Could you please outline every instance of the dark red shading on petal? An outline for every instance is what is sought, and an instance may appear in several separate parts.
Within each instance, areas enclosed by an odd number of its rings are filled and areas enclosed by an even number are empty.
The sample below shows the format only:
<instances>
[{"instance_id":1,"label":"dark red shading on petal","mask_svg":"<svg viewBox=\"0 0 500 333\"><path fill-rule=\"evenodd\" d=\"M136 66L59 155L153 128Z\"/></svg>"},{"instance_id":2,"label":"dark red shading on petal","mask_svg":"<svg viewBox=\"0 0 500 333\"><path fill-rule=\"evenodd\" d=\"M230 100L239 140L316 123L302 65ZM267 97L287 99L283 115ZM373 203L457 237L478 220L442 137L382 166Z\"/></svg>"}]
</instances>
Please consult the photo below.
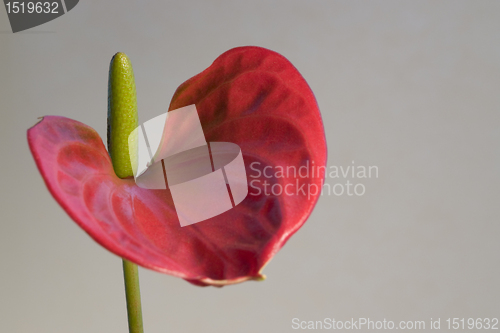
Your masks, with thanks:
<instances>
[{"instance_id":1,"label":"dark red shading on petal","mask_svg":"<svg viewBox=\"0 0 500 333\"><path fill-rule=\"evenodd\" d=\"M240 47L224 53L206 70L182 84L175 93L170 106L171 110L192 104L196 104L207 141L233 142L239 145L243 153L248 180L252 184L246 199L233 209L213 218L190 226L180 227L169 190L147 190L137 187L132 179L119 179L114 173L109 156L99 136L92 128L73 120L62 117L48 116L28 131L28 142L37 165L50 192L75 222L100 244L112 252L144 267L183 278L196 285L222 285L262 278L261 270L292 234L300 228L310 214L319 196L307 194L308 187L315 186L321 190L325 172L305 178L296 177L286 178L274 177L264 178L262 174L266 166L280 167L324 166L326 162L326 145L321 117L314 97L306 82L294 67L282 56L266 49L254 47ZM284 188L295 195L264 195L263 181Z\"/></svg>"}]
</instances>

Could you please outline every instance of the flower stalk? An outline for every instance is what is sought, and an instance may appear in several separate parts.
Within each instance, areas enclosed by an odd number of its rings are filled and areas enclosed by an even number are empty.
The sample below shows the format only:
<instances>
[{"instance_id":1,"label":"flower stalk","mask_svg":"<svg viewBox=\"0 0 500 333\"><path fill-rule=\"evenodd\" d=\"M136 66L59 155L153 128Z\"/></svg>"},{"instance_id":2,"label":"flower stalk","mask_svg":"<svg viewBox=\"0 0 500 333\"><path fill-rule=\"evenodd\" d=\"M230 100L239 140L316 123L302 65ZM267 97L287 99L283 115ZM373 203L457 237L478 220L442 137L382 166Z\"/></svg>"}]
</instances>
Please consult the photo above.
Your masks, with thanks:
<instances>
[{"instance_id":1,"label":"flower stalk","mask_svg":"<svg viewBox=\"0 0 500 333\"><path fill-rule=\"evenodd\" d=\"M129 151L128 138L130 134L138 125L138 120L136 90L133 70L129 59L124 53L117 53L112 59L110 64L108 86L108 107L107 130L108 149L112 162L114 171L119 178L126 178L133 177L132 167L129 155ZM143 327L141 303L138 269L137 265L124 259L123 260L123 267L128 319L129 329L129 333L143 333Z\"/></svg>"}]
</instances>

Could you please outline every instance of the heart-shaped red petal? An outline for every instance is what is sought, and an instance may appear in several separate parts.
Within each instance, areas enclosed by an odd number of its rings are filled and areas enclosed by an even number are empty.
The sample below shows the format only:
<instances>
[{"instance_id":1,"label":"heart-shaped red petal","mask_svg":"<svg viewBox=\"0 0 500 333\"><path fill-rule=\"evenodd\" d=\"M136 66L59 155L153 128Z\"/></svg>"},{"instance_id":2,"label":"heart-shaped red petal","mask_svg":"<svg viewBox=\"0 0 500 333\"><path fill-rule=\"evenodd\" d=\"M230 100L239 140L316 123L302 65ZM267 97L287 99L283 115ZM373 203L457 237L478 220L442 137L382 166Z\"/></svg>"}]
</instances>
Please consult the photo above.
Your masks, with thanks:
<instances>
[{"instance_id":1,"label":"heart-shaped red petal","mask_svg":"<svg viewBox=\"0 0 500 333\"><path fill-rule=\"evenodd\" d=\"M238 206L216 217L185 227L180 226L169 190L150 190L139 188L132 179L119 179L114 173L109 156L98 134L91 128L79 122L62 117L48 116L28 131L28 142L34 158L50 192L75 222L100 244L110 251L144 267L183 278L197 285L223 285L262 278L261 270L292 234L300 228L310 214L319 196L323 182L326 157L326 143L320 114L314 96L304 79L288 60L273 51L256 47L243 47L230 50L222 55L206 70L182 84L175 93L170 106L171 110L192 104L196 105L207 142L232 142L238 144L242 151L250 187L248 196ZM285 172L284 177L274 174L281 167ZM301 168L303 173L293 175Z\"/></svg>"}]
</instances>

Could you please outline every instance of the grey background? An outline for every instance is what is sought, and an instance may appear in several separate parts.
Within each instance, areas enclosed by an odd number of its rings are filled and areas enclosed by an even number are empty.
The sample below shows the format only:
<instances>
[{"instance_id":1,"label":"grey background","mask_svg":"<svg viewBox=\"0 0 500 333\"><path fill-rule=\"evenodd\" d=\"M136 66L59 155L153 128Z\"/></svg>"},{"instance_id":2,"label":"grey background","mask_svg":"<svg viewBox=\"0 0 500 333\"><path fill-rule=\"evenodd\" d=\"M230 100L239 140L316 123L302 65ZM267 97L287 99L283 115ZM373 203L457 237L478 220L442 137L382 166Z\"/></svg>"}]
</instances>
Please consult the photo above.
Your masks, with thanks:
<instances>
[{"instance_id":1,"label":"grey background","mask_svg":"<svg viewBox=\"0 0 500 333\"><path fill-rule=\"evenodd\" d=\"M220 289L195 287L180 279L140 269L145 332L290 332L293 317L305 320L368 318L375 320L426 320L441 318L442 324L449 317L500 317L499 258L499 213L500 1L197 1L82 1L65 16L23 33L11 34L5 11L0 9L0 148L2 172L0 179L0 326L2 332L127 332L121 260L93 242L61 209L47 191L28 150L25 131L44 115L63 115L91 125L105 139L108 63L118 50L130 56L135 71L141 122L166 111L176 86L210 65L218 55L235 46L260 45L282 53L297 67L315 92L324 120L331 166L378 165L380 178L363 181L367 190L363 197L323 196L308 221L265 268L266 282L249 282Z\"/></svg>"}]
</instances>

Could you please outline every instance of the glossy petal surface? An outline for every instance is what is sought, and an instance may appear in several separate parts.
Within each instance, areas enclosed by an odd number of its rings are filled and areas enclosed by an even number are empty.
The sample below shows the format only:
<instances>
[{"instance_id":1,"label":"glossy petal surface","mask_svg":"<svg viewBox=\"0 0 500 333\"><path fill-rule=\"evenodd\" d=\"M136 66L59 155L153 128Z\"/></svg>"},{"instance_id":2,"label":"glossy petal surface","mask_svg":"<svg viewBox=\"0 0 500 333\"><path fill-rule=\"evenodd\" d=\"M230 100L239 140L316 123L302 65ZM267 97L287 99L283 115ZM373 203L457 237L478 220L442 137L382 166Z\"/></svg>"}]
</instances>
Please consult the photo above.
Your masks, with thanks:
<instances>
[{"instance_id":1,"label":"glossy petal surface","mask_svg":"<svg viewBox=\"0 0 500 333\"><path fill-rule=\"evenodd\" d=\"M28 140L33 156L50 192L75 222L100 244L110 251L144 267L183 278L197 285L222 285L262 278L261 269L302 225L310 214L318 198L324 178L324 170L317 172L319 166L324 166L326 161L326 145L321 117L314 97L306 82L290 62L277 53L258 47L240 47L224 53L206 70L182 84L175 93L170 106L171 110L192 104L196 104L207 142L232 142L238 144L242 150L250 188L248 197L233 209L210 219L190 226L180 227L169 190L149 190L138 188L132 179L119 179L114 173L109 156L101 139L93 129L77 121L62 117L48 116L28 131ZM282 167L286 170L298 170L309 165L308 176L276 177L275 171ZM281 190L292 194L273 195L270 189L273 184L276 194ZM270 178L265 178L263 172L266 166L266 171ZM268 183L266 196L264 182Z\"/></svg>"}]
</instances>

